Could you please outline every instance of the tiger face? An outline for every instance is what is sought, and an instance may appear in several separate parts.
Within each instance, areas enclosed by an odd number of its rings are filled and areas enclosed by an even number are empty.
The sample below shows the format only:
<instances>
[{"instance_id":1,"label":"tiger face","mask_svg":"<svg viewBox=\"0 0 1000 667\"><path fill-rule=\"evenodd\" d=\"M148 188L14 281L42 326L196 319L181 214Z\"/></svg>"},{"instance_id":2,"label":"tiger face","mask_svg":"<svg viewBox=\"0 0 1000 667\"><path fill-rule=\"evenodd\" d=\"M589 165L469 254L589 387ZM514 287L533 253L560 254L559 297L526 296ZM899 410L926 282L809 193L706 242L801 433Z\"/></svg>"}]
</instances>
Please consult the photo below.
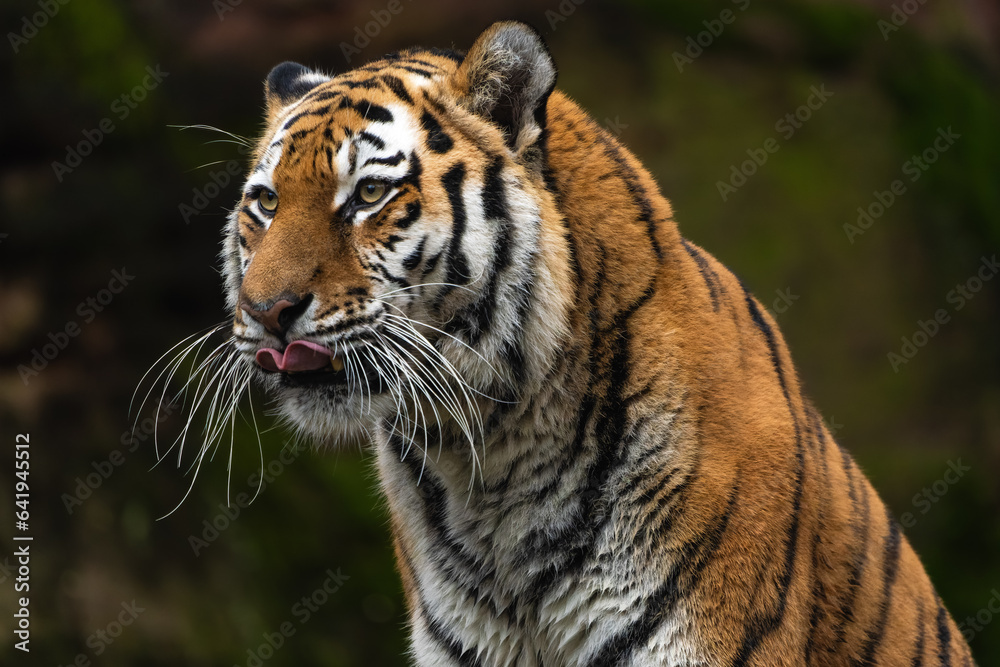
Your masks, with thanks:
<instances>
[{"instance_id":1,"label":"tiger face","mask_svg":"<svg viewBox=\"0 0 1000 667\"><path fill-rule=\"evenodd\" d=\"M508 341L535 271L532 255L542 232L539 221L552 204L538 169L538 142L544 126L522 110L539 104L551 90L555 74L524 90L520 99L501 99L491 68L475 68L476 59L449 52L411 50L332 78L291 62L276 66L266 81L267 127L259 142L241 200L231 215L223 257L237 351L276 396L287 420L322 442L357 438L382 418L427 424L456 418L469 432L469 414L478 412L476 396L485 387L519 372L520 359L504 364ZM557 338L563 317L556 297L548 323L533 335ZM543 279L540 289L557 291Z\"/></svg>"}]
</instances>

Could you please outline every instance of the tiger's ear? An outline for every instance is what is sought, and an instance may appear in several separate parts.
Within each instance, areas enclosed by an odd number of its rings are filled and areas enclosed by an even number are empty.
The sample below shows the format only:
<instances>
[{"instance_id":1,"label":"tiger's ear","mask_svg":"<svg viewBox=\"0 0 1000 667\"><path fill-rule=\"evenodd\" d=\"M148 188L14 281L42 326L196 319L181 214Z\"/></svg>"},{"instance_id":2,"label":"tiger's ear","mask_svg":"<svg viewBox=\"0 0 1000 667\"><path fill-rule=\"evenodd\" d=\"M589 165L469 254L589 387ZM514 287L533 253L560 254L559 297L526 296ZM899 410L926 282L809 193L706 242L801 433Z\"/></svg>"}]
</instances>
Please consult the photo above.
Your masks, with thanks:
<instances>
[{"instance_id":1,"label":"tiger's ear","mask_svg":"<svg viewBox=\"0 0 1000 667\"><path fill-rule=\"evenodd\" d=\"M272 122L278 114L282 108L302 97L318 85L330 80L328 76L310 69L300 64L286 61L274 67L268 75L265 84L265 94L268 122Z\"/></svg>"},{"instance_id":2,"label":"tiger's ear","mask_svg":"<svg viewBox=\"0 0 1000 667\"><path fill-rule=\"evenodd\" d=\"M471 112L490 120L504 131L508 148L523 158L529 158L523 151L534 145L545 129L547 100L555 85L556 71L554 63L540 35L532 28L520 22L507 21L493 24L480 35L453 76L452 82L459 96L460 104Z\"/></svg>"}]
</instances>

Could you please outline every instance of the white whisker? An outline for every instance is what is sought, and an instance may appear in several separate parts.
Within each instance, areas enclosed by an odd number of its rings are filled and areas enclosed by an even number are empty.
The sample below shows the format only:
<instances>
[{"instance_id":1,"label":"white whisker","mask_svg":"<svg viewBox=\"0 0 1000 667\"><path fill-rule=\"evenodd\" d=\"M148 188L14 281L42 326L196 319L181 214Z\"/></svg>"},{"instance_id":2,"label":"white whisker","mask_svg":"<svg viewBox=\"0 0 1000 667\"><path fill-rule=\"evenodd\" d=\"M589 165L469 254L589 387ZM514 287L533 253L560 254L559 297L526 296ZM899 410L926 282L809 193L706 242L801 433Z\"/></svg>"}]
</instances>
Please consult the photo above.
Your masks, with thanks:
<instances>
[{"instance_id":1,"label":"white whisker","mask_svg":"<svg viewBox=\"0 0 1000 667\"><path fill-rule=\"evenodd\" d=\"M153 437L157 465L176 449L178 468L183 464L186 445L198 415L204 414L201 443L185 473L191 476L188 487L177 505L160 519L165 518L177 510L190 495L205 460L213 460L219 448L228 436L229 444L226 490L227 502L231 502L231 488L237 416L242 398L248 392L253 376L253 367L236 349L232 334L206 352L206 347L212 336L227 327L229 323L222 323L203 332L187 337L158 359L140 381L139 387L159 368L137 411L140 415L157 385L162 385L161 404L179 404L187 414L177 435L164 451L160 448L158 427L154 428ZM167 395L175 378L188 363L188 359L194 359L180 388L173 392L168 403ZM263 465L263 452L259 440L260 430L256 422L256 416L252 413ZM138 390L133 395L133 404Z\"/></svg>"},{"instance_id":2,"label":"white whisker","mask_svg":"<svg viewBox=\"0 0 1000 667\"><path fill-rule=\"evenodd\" d=\"M194 129L211 131L223 134L234 140L235 143L252 149L253 143L250 139L210 125L202 124L192 124L190 125L168 125L167 127L178 129L182 131L189 129Z\"/></svg>"},{"instance_id":3,"label":"white whisker","mask_svg":"<svg viewBox=\"0 0 1000 667\"><path fill-rule=\"evenodd\" d=\"M475 291L465 286L452 283L442 282L434 282L432 283L421 283L414 285L410 285L395 289L378 296L378 299L397 296L401 293L409 290L422 288L439 286L442 287L449 287L470 292L472 294L476 294Z\"/></svg>"}]
</instances>

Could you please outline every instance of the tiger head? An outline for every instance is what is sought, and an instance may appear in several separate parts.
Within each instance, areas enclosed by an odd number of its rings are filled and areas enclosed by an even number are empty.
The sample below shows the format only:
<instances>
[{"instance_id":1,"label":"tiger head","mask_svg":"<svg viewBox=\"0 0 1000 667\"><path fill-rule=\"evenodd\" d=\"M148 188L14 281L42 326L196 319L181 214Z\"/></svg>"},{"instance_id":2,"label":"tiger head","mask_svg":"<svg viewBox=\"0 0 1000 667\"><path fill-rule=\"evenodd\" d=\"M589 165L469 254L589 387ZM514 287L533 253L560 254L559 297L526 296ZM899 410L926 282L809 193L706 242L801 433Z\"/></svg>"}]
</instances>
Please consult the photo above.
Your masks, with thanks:
<instances>
[{"instance_id":1,"label":"tiger head","mask_svg":"<svg viewBox=\"0 0 1000 667\"><path fill-rule=\"evenodd\" d=\"M449 51L412 49L333 77L291 62L278 65L266 78L266 128L256 148L241 199L230 217L222 256L237 353L276 397L287 420L322 441L356 438L380 419L394 421L401 430L414 421L459 420L468 433L478 398L489 388L522 384L535 356L554 348L563 331L566 308L558 286L563 238L550 222L559 218L545 182L546 105L555 83L555 66L537 33L520 23L499 23L484 32L466 56Z\"/></svg>"}]
</instances>

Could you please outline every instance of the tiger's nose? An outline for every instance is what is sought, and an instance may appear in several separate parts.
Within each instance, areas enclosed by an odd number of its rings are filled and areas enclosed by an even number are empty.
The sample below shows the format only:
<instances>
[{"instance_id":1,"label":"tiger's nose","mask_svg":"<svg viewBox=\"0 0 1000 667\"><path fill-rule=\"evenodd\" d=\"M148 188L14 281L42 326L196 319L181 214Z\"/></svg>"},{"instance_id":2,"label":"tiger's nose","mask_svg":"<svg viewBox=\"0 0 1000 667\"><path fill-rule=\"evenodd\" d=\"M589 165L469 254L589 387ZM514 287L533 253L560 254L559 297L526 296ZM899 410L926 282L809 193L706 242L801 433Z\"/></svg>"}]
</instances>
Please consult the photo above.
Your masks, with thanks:
<instances>
[{"instance_id":1,"label":"tiger's nose","mask_svg":"<svg viewBox=\"0 0 1000 667\"><path fill-rule=\"evenodd\" d=\"M312 299L311 293L303 299L296 296L281 298L270 305L253 303L246 296L242 296L240 306L249 316L261 324L269 332L280 338L284 336L292 325L307 309Z\"/></svg>"}]
</instances>

